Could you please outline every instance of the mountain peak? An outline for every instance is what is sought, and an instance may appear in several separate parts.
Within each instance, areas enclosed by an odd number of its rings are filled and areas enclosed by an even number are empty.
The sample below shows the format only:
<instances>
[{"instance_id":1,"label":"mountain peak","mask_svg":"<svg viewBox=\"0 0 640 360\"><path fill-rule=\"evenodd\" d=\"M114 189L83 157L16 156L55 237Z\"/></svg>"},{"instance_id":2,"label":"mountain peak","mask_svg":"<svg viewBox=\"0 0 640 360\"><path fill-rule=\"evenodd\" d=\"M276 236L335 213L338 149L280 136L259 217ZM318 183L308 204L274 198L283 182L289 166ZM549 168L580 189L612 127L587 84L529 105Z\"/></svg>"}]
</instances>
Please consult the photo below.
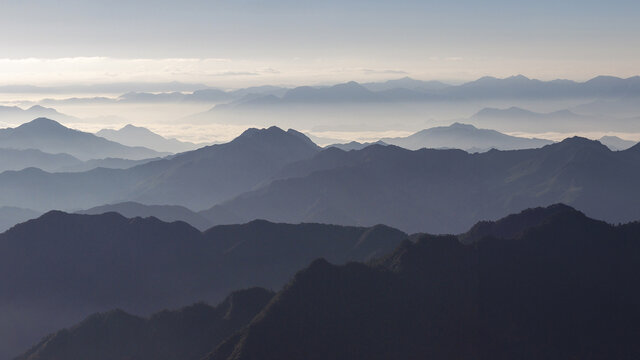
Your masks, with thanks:
<instances>
[{"instance_id":1,"label":"mountain peak","mask_svg":"<svg viewBox=\"0 0 640 360\"><path fill-rule=\"evenodd\" d=\"M590 139L584 137L578 136L574 136L565 139L558 143L559 144L563 144L575 146L575 145L588 146L592 146L596 145L603 146L599 141Z\"/></svg>"},{"instance_id":2,"label":"mountain peak","mask_svg":"<svg viewBox=\"0 0 640 360\"><path fill-rule=\"evenodd\" d=\"M473 130L477 129L474 125L457 122L455 122L449 126L449 128L456 129L464 129Z\"/></svg>"},{"instance_id":3,"label":"mountain peak","mask_svg":"<svg viewBox=\"0 0 640 360\"><path fill-rule=\"evenodd\" d=\"M272 126L268 128L250 128L244 131L238 138L251 138L264 135L276 135L274 134L283 135L287 133L280 128L276 126Z\"/></svg>"},{"instance_id":4,"label":"mountain peak","mask_svg":"<svg viewBox=\"0 0 640 360\"><path fill-rule=\"evenodd\" d=\"M506 80L512 80L525 81L532 80L527 77L521 74L517 74L519 75L512 76L507 78Z\"/></svg>"},{"instance_id":5,"label":"mountain peak","mask_svg":"<svg viewBox=\"0 0 640 360\"><path fill-rule=\"evenodd\" d=\"M495 221L480 221L467 232L458 236L461 242L466 243L476 242L486 237L492 237L504 239L514 239L521 235L527 230L537 226L561 214L572 213L585 215L572 207L562 203L558 203L546 207L530 208L519 213L510 215Z\"/></svg>"},{"instance_id":6,"label":"mountain peak","mask_svg":"<svg viewBox=\"0 0 640 360\"><path fill-rule=\"evenodd\" d=\"M63 129L70 130L64 126L57 121L42 117L40 117L19 126L18 129L28 129L47 130L51 130L55 129L59 130Z\"/></svg>"}]
</instances>

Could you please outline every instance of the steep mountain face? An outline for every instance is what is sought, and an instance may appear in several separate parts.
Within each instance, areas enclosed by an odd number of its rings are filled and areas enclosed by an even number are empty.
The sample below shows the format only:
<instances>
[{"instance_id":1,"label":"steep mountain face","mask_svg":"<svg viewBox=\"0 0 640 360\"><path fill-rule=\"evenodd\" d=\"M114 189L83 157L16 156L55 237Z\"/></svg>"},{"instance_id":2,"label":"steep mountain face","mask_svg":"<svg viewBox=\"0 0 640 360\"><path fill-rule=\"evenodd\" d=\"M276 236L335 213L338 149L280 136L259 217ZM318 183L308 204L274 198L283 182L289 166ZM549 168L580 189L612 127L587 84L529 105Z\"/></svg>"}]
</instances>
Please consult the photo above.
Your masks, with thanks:
<instances>
[{"instance_id":1,"label":"steep mountain face","mask_svg":"<svg viewBox=\"0 0 640 360\"><path fill-rule=\"evenodd\" d=\"M537 148L553 143L552 141L541 139L516 137L507 135L494 130L484 129L479 129L472 125L459 123L455 123L449 126L426 129L404 138L387 138L380 140L386 143L399 146L407 149L414 150L422 148L449 148L462 149L468 151L486 151L491 149L506 150Z\"/></svg>"},{"instance_id":2,"label":"steep mountain face","mask_svg":"<svg viewBox=\"0 0 640 360\"><path fill-rule=\"evenodd\" d=\"M218 213L242 222L258 218L281 222L323 222L367 226L384 223L408 232L459 233L481 220L493 219L528 208L563 202L584 211L589 215L613 222L625 222L640 218L640 207L637 201L640 176L637 165L640 158L639 148L633 147L625 151L613 152L598 142L580 138L571 138L559 143L536 149L512 151L492 151L473 155L459 150L425 150L411 151L392 146L371 146L359 151L344 152L334 148L325 150L311 159L290 165L268 185L201 213L212 221Z\"/></svg>"},{"instance_id":3,"label":"steep mountain face","mask_svg":"<svg viewBox=\"0 0 640 360\"><path fill-rule=\"evenodd\" d=\"M133 201L155 205L175 204L195 209L205 209L253 188L270 178L286 164L311 157L320 149L304 135L294 130L286 131L273 127L268 129L250 129L229 143L206 147L169 158L151 162L125 170L99 169L78 173L51 174L34 169L0 174L0 203L42 210L55 209L83 209L114 202Z\"/></svg>"},{"instance_id":4,"label":"steep mountain face","mask_svg":"<svg viewBox=\"0 0 640 360\"><path fill-rule=\"evenodd\" d=\"M633 286L640 278L640 227L637 223L616 227L587 218L581 213L565 207L538 209L495 223L494 234L508 234L507 238L487 236L465 246L454 236L423 236L415 243L406 241L387 257L366 265L353 263L338 267L320 259L297 275L248 326L221 344L207 359L213 360L268 359L515 359L602 359L606 358L633 359L640 353L637 337L640 333L640 291ZM535 225L511 238L514 223Z\"/></svg>"},{"instance_id":5,"label":"steep mountain face","mask_svg":"<svg viewBox=\"0 0 640 360\"><path fill-rule=\"evenodd\" d=\"M273 297L273 293L260 287L234 292L221 303L214 307L200 303L174 311L163 311L144 318L128 314L121 310L116 310L92 315L80 323L68 329L58 331L46 337L37 345L20 356L15 360L40 360L55 359L78 360L90 359L97 360L117 360L128 359L151 360L198 360L211 351L214 346L247 324Z\"/></svg>"},{"instance_id":6,"label":"steep mountain face","mask_svg":"<svg viewBox=\"0 0 640 360\"><path fill-rule=\"evenodd\" d=\"M145 128L134 126L130 124L118 130L108 129L104 129L97 132L96 135L121 144L129 146L142 146L157 151L164 152L177 153L194 150L202 146L192 143L184 142L174 139L167 139Z\"/></svg>"},{"instance_id":7,"label":"steep mountain face","mask_svg":"<svg viewBox=\"0 0 640 360\"><path fill-rule=\"evenodd\" d=\"M175 308L198 301L217 302L234 290L256 286L278 289L296 272L320 256L337 263L361 261L389 252L407 236L402 232L381 226L370 228L345 227L314 224L288 225L256 221L248 224L215 227L203 233L182 222L166 223L154 218L128 219L116 213L97 215L73 215L60 212L50 212L37 219L18 225L0 235L0 320L0 359L18 354L53 330L68 326L95 312L119 308L137 314L146 314L166 308Z\"/></svg>"},{"instance_id":8,"label":"steep mountain face","mask_svg":"<svg viewBox=\"0 0 640 360\"><path fill-rule=\"evenodd\" d=\"M167 222L183 221L201 231L207 230L208 228L212 227L212 223L200 215L182 206L168 205L147 205L131 202L120 203L100 206L77 212L78 214L97 215L112 212L116 212L127 218L145 217L155 217L162 221Z\"/></svg>"},{"instance_id":9,"label":"steep mountain face","mask_svg":"<svg viewBox=\"0 0 640 360\"><path fill-rule=\"evenodd\" d=\"M82 160L110 158L118 158L138 160L166 155L143 147L129 147L91 134L67 128L55 121L44 118L39 118L15 128L0 129L0 148L25 149L37 149L51 154L65 153Z\"/></svg>"}]
</instances>

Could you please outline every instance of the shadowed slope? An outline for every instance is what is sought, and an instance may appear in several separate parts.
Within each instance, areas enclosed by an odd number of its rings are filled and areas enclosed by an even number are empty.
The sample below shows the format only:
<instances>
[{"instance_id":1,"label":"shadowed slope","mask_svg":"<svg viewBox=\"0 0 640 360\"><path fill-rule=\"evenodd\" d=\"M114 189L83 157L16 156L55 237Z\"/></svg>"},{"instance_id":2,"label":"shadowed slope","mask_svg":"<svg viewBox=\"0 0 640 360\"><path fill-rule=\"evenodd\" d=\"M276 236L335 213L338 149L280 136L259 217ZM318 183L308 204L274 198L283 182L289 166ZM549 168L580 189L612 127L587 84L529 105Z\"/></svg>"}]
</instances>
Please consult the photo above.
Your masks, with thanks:
<instances>
[{"instance_id":1,"label":"shadowed slope","mask_svg":"<svg viewBox=\"0 0 640 360\"><path fill-rule=\"evenodd\" d=\"M640 281L640 228L636 224L614 227L588 218L575 210L551 208L545 216L539 217L539 210L521 213L522 223L536 224L542 217L546 219L512 239L486 237L472 245L464 245L452 236L423 236L415 243L407 241L387 257L367 265L353 264L338 267L319 259L298 274L248 326L222 344L209 356L210 360L271 359L515 359L602 359L606 358L633 359L640 353L637 337L640 333L640 291L632 285ZM512 219L496 223L495 233L510 233ZM530 216L539 220L526 220Z\"/></svg>"}]
</instances>

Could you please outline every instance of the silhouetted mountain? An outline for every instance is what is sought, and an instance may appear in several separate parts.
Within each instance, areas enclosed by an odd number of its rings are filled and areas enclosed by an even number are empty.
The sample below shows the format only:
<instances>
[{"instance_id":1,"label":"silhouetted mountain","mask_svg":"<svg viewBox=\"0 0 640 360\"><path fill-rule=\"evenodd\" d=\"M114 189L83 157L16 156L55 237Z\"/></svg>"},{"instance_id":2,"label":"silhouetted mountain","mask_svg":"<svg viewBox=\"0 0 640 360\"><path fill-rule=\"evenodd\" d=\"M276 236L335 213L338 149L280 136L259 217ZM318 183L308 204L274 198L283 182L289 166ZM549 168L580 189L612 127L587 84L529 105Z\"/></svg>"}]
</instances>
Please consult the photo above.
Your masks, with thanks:
<instances>
[{"instance_id":1,"label":"silhouetted mountain","mask_svg":"<svg viewBox=\"0 0 640 360\"><path fill-rule=\"evenodd\" d=\"M2 206L4 207L0 207L0 233L4 232L13 226L19 223L25 222L25 221L39 217L41 213L32 210L20 208L12 207L6 207Z\"/></svg>"},{"instance_id":2,"label":"silhouetted mountain","mask_svg":"<svg viewBox=\"0 0 640 360\"><path fill-rule=\"evenodd\" d=\"M182 221L187 223L201 231L209 229L213 224L202 216L182 206L168 205L148 205L132 202L125 202L116 204L104 205L77 212L78 214L97 215L112 212L116 212L127 218L145 217L154 217L166 222Z\"/></svg>"},{"instance_id":3,"label":"silhouetted mountain","mask_svg":"<svg viewBox=\"0 0 640 360\"><path fill-rule=\"evenodd\" d=\"M626 140L622 139L616 136L603 136L598 140L603 144L610 148L610 149L614 151L625 150L637 144L638 143L634 141Z\"/></svg>"},{"instance_id":4,"label":"silhouetted mountain","mask_svg":"<svg viewBox=\"0 0 640 360\"><path fill-rule=\"evenodd\" d=\"M539 224L512 238L485 237L470 245L463 245L453 236L423 236L416 242L405 241L390 256L366 265L353 263L338 267L319 259L297 275L247 327L225 341L209 356L208 360L283 359L604 359L635 359L640 353L637 335L640 331L640 290L634 286L640 279L640 227L638 223L616 227L588 218L573 209L552 210L541 223L538 219L539 210L519 215L521 223ZM495 235L512 231L500 228L510 222L496 224Z\"/></svg>"},{"instance_id":5,"label":"silhouetted mountain","mask_svg":"<svg viewBox=\"0 0 640 360\"><path fill-rule=\"evenodd\" d=\"M196 144L188 142L183 142L176 139L167 139L143 127L137 127L129 124L118 130L108 129L104 129L97 132L96 135L121 144L129 146L140 146L162 152L178 153L197 149L199 147L206 146L203 144Z\"/></svg>"},{"instance_id":6,"label":"silhouetted mountain","mask_svg":"<svg viewBox=\"0 0 640 360\"><path fill-rule=\"evenodd\" d=\"M468 151L472 149L476 150L486 151L491 149L506 150L537 148L553 143L552 141L541 139L516 137L507 135L494 130L484 129L480 129L468 124L455 123L449 126L426 129L404 138L385 138L381 140L382 142L406 148L412 150L416 150L422 148L454 148Z\"/></svg>"},{"instance_id":7,"label":"silhouetted mountain","mask_svg":"<svg viewBox=\"0 0 640 360\"><path fill-rule=\"evenodd\" d=\"M44 118L39 118L15 128L0 129L0 147L18 149L37 149L51 154L65 153L82 160L109 158L118 158L138 160L166 155L143 147L128 147L91 134L67 128L55 121Z\"/></svg>"},{"instance_id":8,"label":"silhouetted mountain","mask_svg":"<svg viewBox=\"0 0 640 360\"><path fill-rule=\"evenodd\" d=\"M223 214L242 222L257 218L273 221L294 223L302 221L327 222L348 225L369 225L384 223L408 232L457 233L484 219L493 219L528 208L564 202L592 216L614 222L629 221L640 218L639 191L636 184L640 181L640 152L637 146L624 151L612 152L599 142L576 137L538 149L507 151L493 150L485 153L471 154L458 150L434 150L426 149L411 151L393 146L374 145L358 151L345 152L334 148L327 149L310 159L287 166L270 184L201 213L215 223L214 214Z\"/></svg>"},{"instance_id":9,"label":"silhouetted mountain","mask_svg":"<svg viewBox=\"0 0 640 360\"><path fill-rule=\"evenodd\" d=\"M18 354L50 332L73 324L92 313L118 308L137 314L147 314L167 308L176 308L198 301L217 302L234 290L255 286L278 289L298 270L309 264L314 258L323 257L337 263L363 261L391 251L408 235L383 226L368 228L311 224L289 225L256 221L243 225L219 226L202 233L183 222L166 223L154 218L127 218L115 213L96 215L67 214L55 211L18 225L0 235L0 349L0 358Z\"/></svg>"},{"instance_id":10,"label":"silhouetted mountain","mask_svg":"<svg viewBox=\"0 0 640 360\"><path fill-rule=\"evenodd\" d=\"M142 318L117 310L92 315L80 323L68 329L61 330L46 337L37 345L15 360L44 360L51 359L82 360L86 359L99 360L121 360L125 359L152 360L198 360L211 351L214 346L247 324L269 301L273 296L272 292L258 288L236 291L215 307L200 303L174 311L164 311L154 314L148 318Z\"/></svg>"},{"instance_id":11,"label":"silhouetted mountain","mask_svg":"<svg viewBox=\"0 0 640 360\"><path fill-rule=\"evenodd\" d=\"M0 174L0 202L7 205L39 209L82 209L109 203L132 201L148 204L176 204L198 210L207 208L221 201L226 200L255 187L270 178L286 164L310 157L319 151L319 147L302 134L294 130L283 131L275 126L268 129L250 129L229 143L210 146L161 160L151 162L125 170L96 169L86 172L70 174L51 174L33 169Z\"/></svg>"}]
</instances>

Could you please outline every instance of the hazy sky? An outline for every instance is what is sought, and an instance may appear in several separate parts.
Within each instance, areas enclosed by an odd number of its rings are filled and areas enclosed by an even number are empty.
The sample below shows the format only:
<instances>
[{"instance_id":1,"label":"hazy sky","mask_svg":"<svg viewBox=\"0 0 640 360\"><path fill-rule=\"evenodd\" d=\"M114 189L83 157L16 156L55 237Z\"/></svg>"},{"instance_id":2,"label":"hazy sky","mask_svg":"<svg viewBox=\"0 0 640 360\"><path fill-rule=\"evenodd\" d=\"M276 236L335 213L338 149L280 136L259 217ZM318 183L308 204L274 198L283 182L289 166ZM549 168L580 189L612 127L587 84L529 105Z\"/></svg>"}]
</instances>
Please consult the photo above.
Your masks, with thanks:
<instances>
[{"instance_id":1,"label":"hazy sky","mask_svg":"<svg viewBox=\"0 0 640 360\"><path fill-rule=\"evenodd\" d=\"M44 84L134 81L183 81L230 87L269 83L280 84L325 83L352 80L366 81L410 76L423 79L467 80L486 75L503 77L520 73L540 79L565 78L581 80L600 74L627 76L637 75L640 62L640 2L623 0L603 1L582 0L542 1L492 0L481 1L377 0L325 0L321 1L283 0L136 0L89 1L85 0L0 0L0 84Z\"/></svg>"}]
</instances>

